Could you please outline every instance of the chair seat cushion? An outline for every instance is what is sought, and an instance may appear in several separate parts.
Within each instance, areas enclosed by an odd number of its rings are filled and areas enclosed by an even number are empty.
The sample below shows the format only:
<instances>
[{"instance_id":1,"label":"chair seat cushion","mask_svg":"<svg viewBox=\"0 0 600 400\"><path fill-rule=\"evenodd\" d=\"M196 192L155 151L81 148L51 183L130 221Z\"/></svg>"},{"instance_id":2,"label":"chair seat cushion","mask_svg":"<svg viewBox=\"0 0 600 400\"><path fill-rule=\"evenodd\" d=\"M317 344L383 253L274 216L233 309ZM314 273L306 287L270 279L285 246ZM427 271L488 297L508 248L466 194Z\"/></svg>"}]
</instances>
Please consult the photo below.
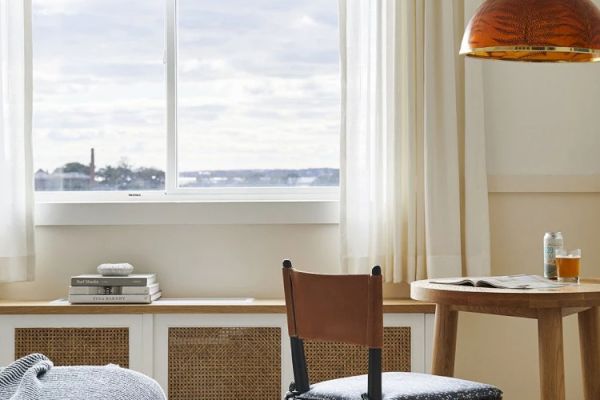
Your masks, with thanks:
<instances>
[{"instance_id":1,"label":"chair seat cushion","mask_svg":"<svg viewBox=\"0 0 600 400\"><path fill-rule=\"evenodd\" d=\"M496 400L502 398L502 391L490 385L453 378L418 373L396 372L382 373L382 384L383 400ZM362 375L331 380L313 384L309 391L296 397L297 399L310 400L361 400L361 395L366 392L368 379L367 375Z\"/></svg>"}]
</instances>

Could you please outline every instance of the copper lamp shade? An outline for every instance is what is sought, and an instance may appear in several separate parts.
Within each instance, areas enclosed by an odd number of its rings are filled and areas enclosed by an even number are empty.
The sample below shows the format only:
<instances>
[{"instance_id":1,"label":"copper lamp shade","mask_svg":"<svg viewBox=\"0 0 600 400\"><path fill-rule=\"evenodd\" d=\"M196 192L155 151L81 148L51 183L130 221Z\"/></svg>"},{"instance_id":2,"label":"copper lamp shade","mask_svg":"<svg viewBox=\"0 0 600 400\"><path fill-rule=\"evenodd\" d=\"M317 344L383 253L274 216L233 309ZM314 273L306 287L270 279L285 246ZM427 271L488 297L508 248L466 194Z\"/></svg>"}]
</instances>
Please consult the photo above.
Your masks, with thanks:
<instances>
[{"instance_id":1,"label":"copper lamp shade","mask_svg":"<svg viewBox=\"0 0 600 400\"><path fill-rule=\"evenodd\" d=\"M542 62L589 62L600 61L600 11L591 0L487 0L480 7L471 19L465 31L459 54L480 58L519 61Z\"/></svg>"}]
</instances>

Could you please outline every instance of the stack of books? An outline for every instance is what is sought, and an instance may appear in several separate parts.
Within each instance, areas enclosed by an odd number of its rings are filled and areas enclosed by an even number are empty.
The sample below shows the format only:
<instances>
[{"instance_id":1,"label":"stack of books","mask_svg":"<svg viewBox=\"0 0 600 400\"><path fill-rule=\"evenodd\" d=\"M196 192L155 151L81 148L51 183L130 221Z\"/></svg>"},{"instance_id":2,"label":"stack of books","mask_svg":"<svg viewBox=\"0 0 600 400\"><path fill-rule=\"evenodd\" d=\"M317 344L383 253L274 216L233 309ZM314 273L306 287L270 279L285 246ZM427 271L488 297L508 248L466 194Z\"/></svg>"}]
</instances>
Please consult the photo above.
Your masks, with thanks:
<instances>
[{"instance_id":1,"label":"stack of books","mask_svg":"<svg viewBox=\"0 0 600 400\"><path fill-rule=\"evenodd\" d=\"M161 293L158 282L156 280L156 274L133 274L124 276L81 275L71 277L71 284L69 290L69 302L73 304L92 303L124 303L149 304L153 301L161 297Z\"/></svg>"}]
</instances>

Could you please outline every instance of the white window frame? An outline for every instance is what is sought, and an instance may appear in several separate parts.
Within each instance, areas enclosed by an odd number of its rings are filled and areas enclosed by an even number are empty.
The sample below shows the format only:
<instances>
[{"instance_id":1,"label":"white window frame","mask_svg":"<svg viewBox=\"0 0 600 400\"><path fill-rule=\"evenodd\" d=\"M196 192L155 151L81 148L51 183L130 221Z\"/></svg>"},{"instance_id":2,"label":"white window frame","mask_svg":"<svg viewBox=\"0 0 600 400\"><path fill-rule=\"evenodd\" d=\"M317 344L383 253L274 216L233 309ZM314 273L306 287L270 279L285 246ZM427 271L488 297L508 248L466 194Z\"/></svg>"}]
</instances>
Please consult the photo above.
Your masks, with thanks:
<instances>
[{"instance_id":1,"label":"white window frame","mask_svg":"<svg viewBox=\"0 0 600 400\"><path fill-rule=\"evenodd\" d=\"M164 59L166 70L166 124L167 158L165 177L165 190L149 191L36 191L36 225L107 225L188 223L223 223L227 224L244 223L337 223L339 219L339 187L304 187L178 188L177 115L177 0L165 0L165 55ZM131 204L138 204L150 214L146 217L130 217ZM178 204L175 208L194 210L196 218L184 218L172 207L172 203ZM271 213L267 210L277 205L278 212ZM90 215L82 214L80 210L86 210ZM210 210L210 215L202 210Z\"/></svg>"}]
</instances>

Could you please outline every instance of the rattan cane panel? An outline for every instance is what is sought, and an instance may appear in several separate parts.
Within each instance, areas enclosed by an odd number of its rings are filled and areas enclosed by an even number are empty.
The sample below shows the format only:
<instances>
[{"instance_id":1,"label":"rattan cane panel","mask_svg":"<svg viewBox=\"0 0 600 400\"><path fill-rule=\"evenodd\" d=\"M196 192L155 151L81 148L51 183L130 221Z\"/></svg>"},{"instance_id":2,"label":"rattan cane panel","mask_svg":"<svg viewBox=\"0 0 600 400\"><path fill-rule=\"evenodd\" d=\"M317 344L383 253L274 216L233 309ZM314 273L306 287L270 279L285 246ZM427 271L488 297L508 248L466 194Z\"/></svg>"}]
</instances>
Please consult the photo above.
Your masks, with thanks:
<instances>
[{"instance_id":1,"label":"rattan cane panel","mask_svg":"<svg viewBox=\"0 0 600 400\"><path fill-rule=\"evenodd\" d=\"M348 376L367 374L368 370L368 350L362 347L349 344L334 342L305 341L305 351L307 362L310 382L316 382ZM411 371L411 332L410 327L384 327L384 336L383 359L382 365L383 371Z\"/></svg>"},{"instance_id":2,"label":"rattan cane panel","mask_svg":"<svg viewBox=\"0 0 600 400\"><path fill-rule=\"evenodd\" d=\"M273 400L281 398L281 328L261 327L257 328L239 327L205 328L200 326L191 328L169 328L168 389L170 400L225 400L236 399Z\"/></svg>"},{"instance_id":3,"label":"rattan cane panel","mask_svg":"<svg viewBox=\"0 0 600 400\"><path fill-rule=\"evenodd\" d=\"M42 353L51 359L55 365L105 365L110 363L129 368L129 328L15 328L15 359L31 353Z\"/></svg>"}]
</instances>

